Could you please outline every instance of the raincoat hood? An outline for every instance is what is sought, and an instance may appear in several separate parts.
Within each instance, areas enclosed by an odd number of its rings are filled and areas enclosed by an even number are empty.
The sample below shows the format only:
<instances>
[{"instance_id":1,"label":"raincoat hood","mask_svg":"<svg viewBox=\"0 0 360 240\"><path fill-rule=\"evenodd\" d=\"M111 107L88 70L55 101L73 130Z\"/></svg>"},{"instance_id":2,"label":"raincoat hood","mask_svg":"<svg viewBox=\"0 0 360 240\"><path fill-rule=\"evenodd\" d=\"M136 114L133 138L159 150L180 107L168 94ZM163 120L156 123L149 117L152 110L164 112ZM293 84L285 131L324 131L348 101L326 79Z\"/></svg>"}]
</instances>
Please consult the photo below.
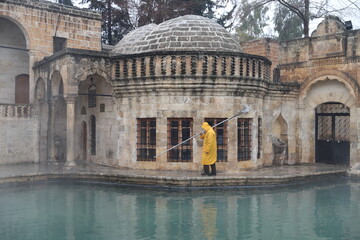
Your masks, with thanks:
<instances>
[{"instance_id":1,"label":"raincoat hood","mask_svg":"<svg viewBox=\"0 0 360 240\"><path fill-rule=\"evenodd\" d=\"M202 125L202 128L206 131L207 131L212 127L206 122L205 121Z\"/></svg>"}]
</instances>

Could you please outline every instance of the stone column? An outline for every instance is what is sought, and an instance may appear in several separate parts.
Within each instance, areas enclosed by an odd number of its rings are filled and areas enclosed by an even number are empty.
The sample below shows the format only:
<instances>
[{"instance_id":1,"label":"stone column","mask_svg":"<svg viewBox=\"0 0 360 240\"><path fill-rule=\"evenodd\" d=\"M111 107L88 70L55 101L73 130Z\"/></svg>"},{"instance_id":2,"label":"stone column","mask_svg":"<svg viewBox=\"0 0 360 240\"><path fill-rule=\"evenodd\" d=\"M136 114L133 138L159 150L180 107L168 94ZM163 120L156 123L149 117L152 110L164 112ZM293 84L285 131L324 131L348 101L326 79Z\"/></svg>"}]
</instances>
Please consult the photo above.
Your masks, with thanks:
<instances>
[{"instance_id":1,"label":"stone column","mask_svg":"<svg viewBox=\"0 0 360 240\"><path fill-rule=\"evenodd\" d=\"M76 95L70 95L66 97L65 98L67 106L67 142L66 140L67 145L66 162L66 166L75 166L75 160L74 162L75 156L75 104L77 97Z\"/></svg>"},{"instance_id":2,"label":"stone column","mask_svg":"<svg viewBox=\"0 0 360 240\"><path fill-rule=\"evenodd\" d=\"M58 97L51 97L48 102L49 106L49 110L48 127L47 131L48 135L48 161L52 163L56 163L55 154L55 110L56 103L58 99Z\"/></svg>"}]
</instances>

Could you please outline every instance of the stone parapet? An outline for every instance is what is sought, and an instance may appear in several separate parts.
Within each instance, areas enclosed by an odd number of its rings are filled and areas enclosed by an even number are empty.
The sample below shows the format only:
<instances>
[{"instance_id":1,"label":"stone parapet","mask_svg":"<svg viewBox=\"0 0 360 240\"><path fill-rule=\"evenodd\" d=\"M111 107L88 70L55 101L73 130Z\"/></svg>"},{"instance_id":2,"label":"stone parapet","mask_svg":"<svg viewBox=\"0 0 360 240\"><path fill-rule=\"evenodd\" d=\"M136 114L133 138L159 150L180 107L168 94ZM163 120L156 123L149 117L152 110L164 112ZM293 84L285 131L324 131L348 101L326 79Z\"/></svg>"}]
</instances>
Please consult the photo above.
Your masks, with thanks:
<instances>
[{"instance_id":1,"label":"stone parapet","mask_svg":"<svg viewBox=\"0 0 360 240\"><path fill-rule=\"evenodd\" d=\"M115 92L122 96L129 94L132 92L150 91L183 92L189 91L196 95L196 92L203 92L207 89L213 89L211 94L222 94L238 95L232 91L241 92L251 89L252 92L260 92L265 89L270 79L270 70L271 62L267 59L263 57L238 53L237 54L225 53L211 54L213 53L183 52L168 53L159 53L155 55L137 55L117 57L113 60L112 77L115 88Z\"/></svg>"},{"instance_id":2,"label":"stone parapet","mask_svg":"<svg viewBox=\"0 0 360 240\"><path fill-rule=\"evenodd\" d=\"M30 105L24 105L6 104L0 104L0 118L32 118L33 107Z\"/></svg>"},{"instance_id":3,"label":"stone parapet","mask_svg":"<svg viewBox=\"0 0 360 240\"><path fill-rule=\"evenodd\" d=\"M269 60L263 57L238 53L238 54L221 53L215 54L191 52L187 53L173 52L175 53L164 53L153 55L138 55L118 57L113 66L114 74L113 78L119 80L135 78L171 76L172 77L186 76L219 77L237 77L269 81L270 74L269 71L271 63Z\"/></svg>"}]
</instances>

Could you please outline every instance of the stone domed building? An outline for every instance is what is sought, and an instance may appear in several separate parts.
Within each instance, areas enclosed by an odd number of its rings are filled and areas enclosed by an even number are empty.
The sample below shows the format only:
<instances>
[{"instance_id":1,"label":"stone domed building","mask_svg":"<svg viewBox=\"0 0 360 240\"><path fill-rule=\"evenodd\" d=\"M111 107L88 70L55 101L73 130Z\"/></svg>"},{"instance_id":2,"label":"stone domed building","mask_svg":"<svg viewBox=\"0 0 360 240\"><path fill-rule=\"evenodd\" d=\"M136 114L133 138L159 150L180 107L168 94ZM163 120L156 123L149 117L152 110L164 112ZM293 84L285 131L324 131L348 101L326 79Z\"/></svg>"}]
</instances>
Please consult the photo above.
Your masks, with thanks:
<instances>
[{"instance_id":1,"label":"stone domed building","mask_svg":"<svg viewBox=\"0 0 360 240\"><path fill-rule=\"evenodd\" d=\"M259 166L262 157L261 134L262 108L265 95L269 94L270 75L269 75L271 62L263 57L243 53L239 44L226 30L214 21L204 17L188 15L169 20L158 25L151 24L133 31L118 43L112 51L112 55L115 62L113 85L119 115L124 129L119 138L119 147L122 157L120 165L137 168L166 169L198 169L200 166L202 143L198 138L155 158L153 156L185 140L194 134L202 131L201 126L202 122L207 121L213 125L231 117L242 109L244 104L251 105L252 111L241 118L228 122L217 128L218 154L219 167L225 170Z\"/></svg>"},{"instance_id":2,"label":"stone domed building","mask_svg":"<svg viewBox=\"0 0 360 240\"><path fill-rule=\"evenodd\" d=\"M151 24L137 29L127 35L111 50L101 46L101 16L97 13L38 0L30 1L6 0L0 2L0 28L4 30L0 39L1 56L6 56L1 62L0 88L0 133L3 137L0 148L3 153L0 163L38 162L64 163L71 167L81 161L111 166L141 169L200 170L202 142L198 137L177 148L154 158L158 154L201 131L202 122L207 121L213 125L237 114L247 104L252 110L246 114L239 115L216 128L218 148L218 169L225 171L232 171L274 165L321 162L352 165L358 162L358 125L359 97L358 76L360 49L356 43L360 36L359 31L347 28L344 23L333 17L325 19L311 37L283 42L267 39L263 39L239 44L227 31L215 22L204 17L187 15L158 24Z\"/></svg>"}]
</instances>

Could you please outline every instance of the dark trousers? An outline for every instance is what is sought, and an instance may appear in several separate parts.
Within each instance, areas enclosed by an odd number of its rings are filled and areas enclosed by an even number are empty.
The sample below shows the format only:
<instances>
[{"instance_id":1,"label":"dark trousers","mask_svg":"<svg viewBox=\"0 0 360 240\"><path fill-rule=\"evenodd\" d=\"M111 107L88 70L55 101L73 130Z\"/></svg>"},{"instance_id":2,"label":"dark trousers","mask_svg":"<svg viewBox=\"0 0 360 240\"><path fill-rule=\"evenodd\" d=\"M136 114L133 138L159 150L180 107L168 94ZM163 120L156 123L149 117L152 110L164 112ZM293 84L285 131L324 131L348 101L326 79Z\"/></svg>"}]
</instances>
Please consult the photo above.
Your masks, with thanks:
<instances>
[{"instance_id":1,"label":"dark trousers","mask_svg":"<svg viewBox=\"0 0 360 240\"><path fill-rule=\"evenodd\" d=\"M215 177L216 173L216 168L215 163L211 165L205 165L204 166L204 173L208 175L214 175ZM209 166L211 167L211 174L210 171Z\"/></svg>"}]
</instances>

